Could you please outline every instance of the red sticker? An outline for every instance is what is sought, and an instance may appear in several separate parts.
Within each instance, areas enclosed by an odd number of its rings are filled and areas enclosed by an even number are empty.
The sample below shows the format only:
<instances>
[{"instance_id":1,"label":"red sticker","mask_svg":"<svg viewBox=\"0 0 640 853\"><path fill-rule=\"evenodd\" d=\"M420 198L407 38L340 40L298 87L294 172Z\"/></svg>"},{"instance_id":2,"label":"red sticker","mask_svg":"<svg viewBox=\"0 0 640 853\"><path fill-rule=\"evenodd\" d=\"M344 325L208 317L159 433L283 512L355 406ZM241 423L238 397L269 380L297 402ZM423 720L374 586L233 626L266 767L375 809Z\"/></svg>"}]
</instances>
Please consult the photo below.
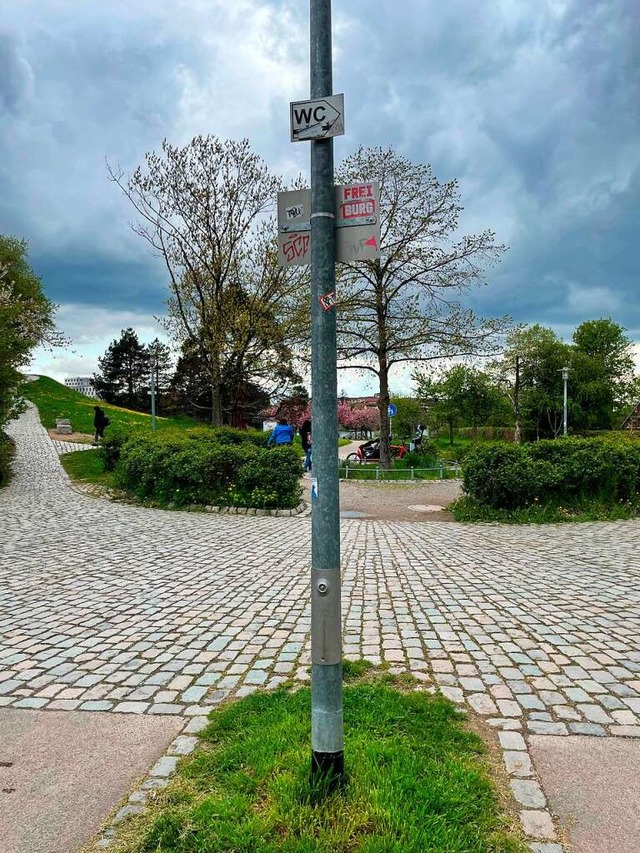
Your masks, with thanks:
<instances>
[{"instance_id":1,"label":"red sticker","mask_svg":"<svg viewBox=\"0 0 640 853\"><path fill-rule=\"evenodd\" d=\"M320 303L324 310L327 311L336 306L337 302L336 291L332 291L320 297L319 298Z\"/></svg>"}]
</instances>

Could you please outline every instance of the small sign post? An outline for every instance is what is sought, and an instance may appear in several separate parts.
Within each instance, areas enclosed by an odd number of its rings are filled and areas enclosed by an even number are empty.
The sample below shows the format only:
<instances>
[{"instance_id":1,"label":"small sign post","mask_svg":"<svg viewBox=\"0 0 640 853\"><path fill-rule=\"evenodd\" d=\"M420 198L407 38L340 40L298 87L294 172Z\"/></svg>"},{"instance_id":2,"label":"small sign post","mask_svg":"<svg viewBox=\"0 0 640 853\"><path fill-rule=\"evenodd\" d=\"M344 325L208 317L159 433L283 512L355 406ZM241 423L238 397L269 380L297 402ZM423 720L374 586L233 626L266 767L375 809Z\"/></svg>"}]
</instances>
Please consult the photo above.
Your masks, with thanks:
<instances>
[{"instance_id":1,"label":"small sign post","mask_svg":"<svg viewBox=\"0 0 640 853\"><path fill-rule=\"evenodd\" d=\"M292 142L325 139L344 134L344 94L339 94L317 99L295 102L290 103L290 125Z\"/></svg>"},{"instance_id":2,"label":"small sign post","mask_svg":"<svg viewBox=\"0 0 640 853\"><path fill-rule=\"evenodd\" d=\"M374 260L380 257L380 203L379 184L373 180L360 184L334 186L334 202L336 259L337 263L351 263L367 260ZM283 266L311 264L311 190L304 189L278 193L278 237L279 263Z\"/></svg>"}]
</instances>

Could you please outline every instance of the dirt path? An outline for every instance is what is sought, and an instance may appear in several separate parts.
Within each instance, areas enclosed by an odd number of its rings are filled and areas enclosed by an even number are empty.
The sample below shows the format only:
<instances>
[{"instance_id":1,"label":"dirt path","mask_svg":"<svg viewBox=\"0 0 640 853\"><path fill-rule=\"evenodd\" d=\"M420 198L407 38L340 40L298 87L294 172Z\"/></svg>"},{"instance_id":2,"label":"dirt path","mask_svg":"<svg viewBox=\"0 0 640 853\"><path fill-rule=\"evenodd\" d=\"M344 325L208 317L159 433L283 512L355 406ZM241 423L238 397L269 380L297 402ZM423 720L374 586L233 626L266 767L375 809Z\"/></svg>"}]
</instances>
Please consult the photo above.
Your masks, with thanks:
<instances>
[{"instance_id":1,"label":"dirt path","mask_svg":"<svg viewBox=\"0 0 640 853\"><path fill-rule=\"evenodd\" d=\"M452 515L443 509L461 495L461 480L432 480L406 483L388 482L340 482L340 506L342 517L365 517L389 521L453 521ZM305 500L310 501L310 478L304 478Z\"/></svg>"}]
</instances>

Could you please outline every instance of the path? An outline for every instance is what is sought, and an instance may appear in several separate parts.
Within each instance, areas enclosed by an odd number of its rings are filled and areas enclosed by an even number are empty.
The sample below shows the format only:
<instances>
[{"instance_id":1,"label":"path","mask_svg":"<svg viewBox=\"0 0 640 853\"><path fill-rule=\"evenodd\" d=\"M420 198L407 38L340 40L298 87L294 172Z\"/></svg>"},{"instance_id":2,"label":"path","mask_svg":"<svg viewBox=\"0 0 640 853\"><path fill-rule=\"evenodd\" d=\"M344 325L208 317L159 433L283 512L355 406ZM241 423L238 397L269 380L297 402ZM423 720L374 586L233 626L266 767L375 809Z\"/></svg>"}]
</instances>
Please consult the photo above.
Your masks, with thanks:
<instances>
[{"instance_id":1,"label":"path","mask_svg":"<svg viewBox=\"0 0 640 853\"><path fill-rule=\"evenodd\" d=\"M310 519L208 515L165 512L91 499L74 491L60 466L55 449L32 410L10 427L19 442L16 478L0 495L0 707L161 715L199 719L232 690L241 695L259 686L272 686L291 675L307 679ZM465 701L500 731L505 758L515 784L526 824L539 839L552 834L540 794L530 794L536 784L524 741L515 735L640 736L640 522L541 527L466 526L436 522L426 525L349 519L342 522L344 644L346 656L388 661L435 682L455 701ZM548 843L545 853L560 849Z\"/></svg>"}]
</instances>

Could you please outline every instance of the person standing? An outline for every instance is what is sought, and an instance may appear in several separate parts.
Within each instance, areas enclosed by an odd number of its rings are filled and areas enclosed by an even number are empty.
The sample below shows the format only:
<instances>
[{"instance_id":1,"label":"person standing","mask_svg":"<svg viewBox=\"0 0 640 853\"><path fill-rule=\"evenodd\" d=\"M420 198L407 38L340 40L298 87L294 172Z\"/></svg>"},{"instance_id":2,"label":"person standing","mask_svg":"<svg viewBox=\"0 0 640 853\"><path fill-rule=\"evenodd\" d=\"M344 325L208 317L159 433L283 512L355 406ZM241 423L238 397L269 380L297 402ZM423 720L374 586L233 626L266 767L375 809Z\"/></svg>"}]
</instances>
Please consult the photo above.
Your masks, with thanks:
<instances>
[{"instance_id":1,"label":"person standing","mask_svg":"<svg viewBox=\"0 0 640 853\"><path fill-rule=\"evenodd\" d=\"M277 446L288 445L292 444L294 436L294 431L292 426L288 422L286 418L281 418L269 437L267 442L267 446L274 444Z\"/></svg>"},{"instance_id":2,"label":"person standing","mask_svg":"<svg viewBox=\"0 0 640 853\"><path fill-rule=\"evenodd\" d=\"M312 470L312 462L311 455L312 447L311 424L310 420L306 419L301 426L299 430L301 439L302 448L305 452L304 469L305 472Z\"/></svg>"},{"instance_id":3,"label":"person standing","mask_svg":"<svg viewBox=\"0 0 640 853\"><path fill-rule=\"evenodd\" d=\"M104 412L99 406L94 406L94 419L93 423L95 431L94 440L96 444L104 437L104 428L110 424L109 419Z\"/></svg>"}]
</instances>

